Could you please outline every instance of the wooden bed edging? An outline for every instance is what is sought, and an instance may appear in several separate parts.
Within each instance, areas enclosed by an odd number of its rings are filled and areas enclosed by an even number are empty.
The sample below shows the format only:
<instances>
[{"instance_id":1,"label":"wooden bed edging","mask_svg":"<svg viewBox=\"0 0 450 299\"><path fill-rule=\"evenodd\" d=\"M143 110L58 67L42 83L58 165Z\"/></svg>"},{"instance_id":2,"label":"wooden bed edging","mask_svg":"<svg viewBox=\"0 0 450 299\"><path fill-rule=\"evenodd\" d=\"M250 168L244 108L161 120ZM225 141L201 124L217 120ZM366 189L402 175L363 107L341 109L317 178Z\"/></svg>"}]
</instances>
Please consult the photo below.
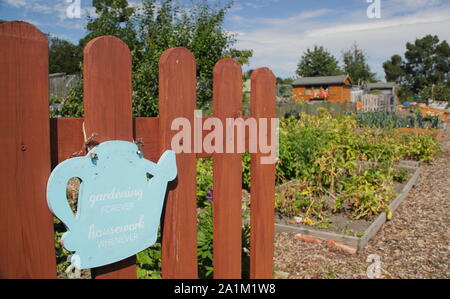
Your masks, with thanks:
<instances>
[{"instance_id":1,"label":"wooden bed edging","mask_svg":"<svg viewBox=\"0 0 450 299\"><path fill-rule=\"evenodd\" d=\"M387 214L384 212L379 215L364 233L363 237L356 237L315 229L313 228L299 227L288 225L275 223L276 232L283 232L296 233L305 236L312 236L312 237L328 241L329 240L335 241L354 248L360 251L366 247L370 239L375 236L387 220ZM402 190L389 206L392 213L394 213L407 196L411 190L416 184L421 172L421 168L407 165L402 165L401 168L415 169L415 172L408 182ZM406 161L410 164L414 164L414 163Z\"/></svg>"}]
</instances>

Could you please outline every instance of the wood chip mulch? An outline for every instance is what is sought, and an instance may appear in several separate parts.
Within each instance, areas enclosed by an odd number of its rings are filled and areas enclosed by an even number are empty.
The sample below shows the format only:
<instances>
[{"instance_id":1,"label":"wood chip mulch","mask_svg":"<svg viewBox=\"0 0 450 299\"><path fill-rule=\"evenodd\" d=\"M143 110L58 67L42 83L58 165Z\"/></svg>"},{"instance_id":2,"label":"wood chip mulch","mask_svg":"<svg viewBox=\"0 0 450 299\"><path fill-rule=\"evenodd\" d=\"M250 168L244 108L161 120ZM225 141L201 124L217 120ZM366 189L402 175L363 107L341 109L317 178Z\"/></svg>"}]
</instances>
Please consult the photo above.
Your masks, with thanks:
<instances>
[{"instance_id":1,"label":"wood chip mulch","mask_svg":"<svg viewBox=\"0 0 450 299\"><path fill-rule=\"evenodd\" d=\"M279 278L290 278L294 279L307 278L369 278L368 272L373 273L374 260L368 260L369 256L374 254L379 256L381 263L381 278L413 278L417 279L432 278L450 278L449 260L450 220L449 216L450 206L450 129L448 125L442 142L444 150L431 165L424 165L422 173L416 186L394 214L393 219L385 224L364 250L353 255L345 253L329 246L324 242L320 244L314 244L301 241L295 238L295 234L289 233L276 233L275 241L274 267Z\"/></svg>"}]
</instances>

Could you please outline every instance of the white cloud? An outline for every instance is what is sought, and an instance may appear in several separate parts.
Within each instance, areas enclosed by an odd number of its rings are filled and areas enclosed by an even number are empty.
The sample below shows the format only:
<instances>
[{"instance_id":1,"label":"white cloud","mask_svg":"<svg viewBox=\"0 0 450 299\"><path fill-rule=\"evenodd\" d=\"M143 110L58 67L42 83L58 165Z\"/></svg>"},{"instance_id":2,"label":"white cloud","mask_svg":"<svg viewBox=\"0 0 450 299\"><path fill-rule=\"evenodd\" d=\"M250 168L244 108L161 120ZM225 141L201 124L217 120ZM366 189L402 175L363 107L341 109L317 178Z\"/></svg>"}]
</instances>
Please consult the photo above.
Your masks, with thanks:
<instances>
[{"instance_id":1,"label":"white cloud","mask_svg":"<svg viewBox=\"0 0 450 299\"><path fill-rule=\"evenodd\" d=\"M341 58L342 51L349 48L355 41L368 53L368 61L372 68L381 78L385 77L381 64L395 54L404 54L406 42L411 41L429 34L436 34L442 39L450 40L450 5L430 6L436 4L441 4L440 0L409 0L415 8L420 6L419 10L409 13L403 13L399 16L395 16L387 17L385 13L382 19L374 20L368 20L364 10L358 11L351 10L338 12L338 15L331 18L326 15L337 11L318 10L303 12L287 19L259 19L247 20L234 16L235 21L242 21L244 25L252 24L245 30L235 30L245 32L237 36L237 47L243 49L254 49L254 56L251 61L251 68L267 66L280 76L294 76L297 64L303 52L315 45L323 45L338 58ZM407 0L393 0L390 8L403 4Z\"/></svg>"},{"instance_id":2,"label":"white cloud","mask_svg":"<svg viewBox=\"0 0 450 299\"><path fill-rule=\"evenodd\" d=\"M382 5L382 7L386 9L390 12L397 12L414 11L420 9L426 9L430 8L435 7L442 4L442 0L391 0L387 1L383 0Z\"/></svg>"},{"instance_id":3,"label":"white cloud","mask_svg":"<svg viewBox=\"0 0 450 299\"><path fill-rule=\"evenodd\" d=\"M387 29L400 26L411 25L413 26L421 24L425 24L445 22L450 20L450 16L448 9L447 12L418 13L418 14L395 18L386 20L382 19L375 22L370 22L349 24L339 25L322 29L310 31L307 35L314 37L319 37L328 36L345 33L349 33L363 31L367 31L380 30Z\"/></svg>"},{"instance_id":4,"label":"white cloud","mask_svg":"<svg viewBox=\"0 0 450 299\"><path fill-rule=\"evenodd\" d=\"M11 6L16 7L22 7L26 5L27 3L27 1L25 0L5 0L6 3Z\"/></svg>"}]
</instances>

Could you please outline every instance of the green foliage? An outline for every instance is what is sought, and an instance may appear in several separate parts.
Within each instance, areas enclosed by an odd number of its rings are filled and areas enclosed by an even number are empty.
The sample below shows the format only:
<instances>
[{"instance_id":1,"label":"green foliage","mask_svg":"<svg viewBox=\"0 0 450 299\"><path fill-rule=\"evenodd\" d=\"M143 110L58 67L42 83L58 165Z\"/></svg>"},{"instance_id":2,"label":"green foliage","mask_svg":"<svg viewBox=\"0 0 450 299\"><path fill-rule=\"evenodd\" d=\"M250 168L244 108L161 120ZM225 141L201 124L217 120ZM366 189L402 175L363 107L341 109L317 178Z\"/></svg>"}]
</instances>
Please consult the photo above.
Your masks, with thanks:
<instances>
[{"instance_id":1,"label":"green foliage","mask_svg":"<svg viewBox=\"0 0 450 299\"><path fill-rule=\"evenodd\" d=\"M137 275L138 279L162 279L161 270L161 237L159 234L158 241L152 247L145 250L137 254L136 259L137 257Z\"/></svg>"},{"instance_id":2,"label":"green foliage","mask_svg":"<svg viewBox=\"0 0 450 299\"><path fill-rule=\"evenodd\" d=\"M428 163L432 162L436 154L441 151L441 146L439 142L433 137L429 135L421 134L417 134L413 135L403 135L402 138L403 147L401 149L402 158L406 160L411 160L423 162Z\"/></svg>"},{"instance_id":3,"label":"green foliage","mask_svg":"<svg viewBox=\"0 0 450 299\"><path fill-rule=\"evenodd\" d=\"M343 73L339 67L337 59L331 54L322 46L314 46L314 49L307 49L304 53L299 64L296 72L298 76L304 77L308 77L327 76L339 75Z\"/></svg>"},{"instance_id":4,"label":"green foliage","mask_svg":"<svg viewBox=\"0 0 450 299\"><path fill-rule=\"evenodd\" d=\"M199 212L198 217L198 270L200 278L212 279L213 277L213 214L212 204L207 204L206 208ZM249 254L250 242L250 228L249 224L243 224L242 232L242 273L243 278L249 278L249 262L250 258Z\"/></svg>"},{"instance_id":5,"label":"green foliage","mask_svg":"<svg viewBox=\"0 0 450 299\"><path fill-rule=\"evenodd\" d=\"M369 94L380 95L384 93L380 90L377 89L369 91Z\"/></svg>"},{"instance_id":6,"label":"green foliage","mask_svg":"<svg viewBox=\"0 0 450 299\"><path fill-rule=\"evenodd\" d=\"M301 121L297 121L294 117L281 121L280 136L280 161L277 167L277 182L280 183L286 180L307 176L319 175L320 170L319 165L313 163L317 159L323 156L327 150L327 145L331 144L335 138L347 138L346 136L357 123L353 120L340 124L342 117L334 116L327 112L323 112L318 116L314 116L303 114Z\"/></svg>"},{"instance_id":7,"label":"green foliage","mask_svg":"<svg viewBox=\"0 0 450 299\"><path fill-rule=\"evenodd\" d=\"M208 199L209 199L211 194L208 194L208 192L211 193L213 188L213 159L199 159L197 163L197 207L204 208L207 204Z\"/></svg>"},{"instance_id":8,"label":"green foliage","mask_svg":"<svg viewBox=\"0 0 450 299\"><path fill-rule=\"evenodd\" d=\"M406 43L405 61L398 55L394 55L391 59L383 64L385 71L387 80L396 82L412 94L427 93L424 89L429 88L434 85L440 85L448 89L450 86L450 47L446 40L441 42L437 36L429 35L417 40L413 43Z\"/></svg>"},{"instance_id":9,"label":"green foliage","mask_svg":"<svg viewBox=\"0 0 450 299\"><path fill-rule=\"evenodd\" d=\"M404 78L406 74L405 70L403 67L404 62L403 61L402 57L399 55L393 55L390 60L384 63L383 66L386 75L385 77L388 83L389 82L395 82L399 83L403 82Z\"/></svg>"},{"instance_id":10,"label":"green foliage","mask_svg":"<svg viewBox=\"0 0 450 299\"><path fill-rule=\"evenodd\" d=\"M392 177L387 173L386 169L380 168L370 168L351 176L346 176L341 182L342 185L338 200L334 203L334 212L341 210L346 203L349 206L355 219L365 218L378 215L383 212L389 213L389 208L388 203L396 194L392 187L393 183Z\"/></svg>"},{"instance_id":11,"label":"green foliage","mask_svg":"<svg viewBox=\"0 0 450 299\"><path fill-rule=\"evenodd\" d=\"M376 82L376 73L371 72L370 66L367 63L367 59L366 54L363 50L359 48L356 42L352 47L343 53L343 61L344 65L343 69L346 74L350 75L351 79L356 83L361 82Z\"/></svg>"},{"instance_id":12,"label":"green foliage","mask_svg":"<svg viewBox=\"0 0 450 299\"><path fill-rule=\"evenodd\" d=\"M446 101L450 103L450 87L442 83L439 83L435 85L429 85L422 89L419 94L421 99L426 99L424 100L430 99L434 101Z\"/></svg>"},{"instance_id":13,"label":"green foliage","mask_svg":"<svg viewBox=\"0 0 450 299\"><path fill-rule=\"evenodd\" d=\"M49 36L49 73L59 73L74 74L80 72L80 67L82 58L81 51L80 47L73 44L68 41L53 36Z\"/></svg>"},{"instance_id":14,"label":"green foliage","mask_svg":"<svg viewBox=\"0 0 450 299\"><path fill-rule=\"evenodd\" d=\"M402 168L398 168L393 171L393 178L394 182L401 183L405 183L408 178L409 173L408 172L407 170Z\"/></svg>"},{"instance_id":15,"label":"green foliage","mask_svg":"<svg viewBox=\"0 0 450 299\"><path fill-rule=\"evenodd\" d=\"M243 164L242 173L242 188L245 190L250 191L250 182L251 178L250 173L251 159L251 155L247 153L244 153L242 157Z\"/></svg>"},{"instance_id":16,"label":"green foliage","mask_svg":"<svg viewBox=\"0 0 450 299\"><path fill-rule=\"evenodd\" d=\"M97 37L105 35L113 35L123 40L129 47L131 51L135 50L137 43L135 35L135 31L131 22L131 19L135 11L134 7L130 7L127 0L93 0L92 5L95 9L96 15L94 16L89 15L86 27L88 32L86 36L81 39L79 43L81 48L84 48L89 41Z\"/></svg>"},{"instance_id":17,"label":"green foliage","mask_svg":"<svg viewBox=\"0 0 450 299\"><path fill-rule=\"evenodd\" d=\"M54 118L58 117L61 113L61 109L62 103L64 100L54 95L51 95L49 101L49 110L50 118Z\"/></svg>"},{"instance_id":18,"label":"green foliage","mask_svg":"<svg viewBox=\"0 0 450 299\"><path fill-rule=\"evenodd\" d=\"M201 211L198 215L198 248L197 246L198 254L198 266L199 276L203 278L212 278L213 272L213 216L212 205L208 204L205 210Z\"/></svg>"},{"instance_id":19,"label":"green foliage","mask_svg":"<svg viewBox=\"0 0 450 299\"><path fill-rule=\"evenodd\" d=\"M62 105L60 113L63 117L78 117L80 118L84 116L83 93L83 84L81 79L76 87L70 90L66 98L62 101Z\"/></svg>"},{"instance_id":20,"label":"green foliage","mask_svg":"<svg viewBox=\"0 0 450 299\"><path fill-rule=\"evenodd\" d=\"M358 127L357 118L353 115L332 115L327 111L323 111L319 116L302 114L300 122L294 118L282 119L280 129L280 160L277 166L277 184L293 181L298 183L282 189L277 195L276 206L279 213L287 217L302 216L303 223L310 225L319 225L327 221L327 212L332 206L334 213L345 209L356 219L372 217L384 211L389 212L388 204L395 194L392 187L395 182L405 180L405 174L396 170L395 163L401 160L412 160L430 162L440 149L439 141L429 135L403 133L393 130L384 130ZM376 167L361 167L362 162L376 165Z\"/></svg>"},{"instance_id":21,"label":"green foliage","mask_svg":"<svg viewBox=\"0 0 450 299\"><path fill-rule=\"evenodd\" d=\"M432 118L428 119L423 117L419 110L415 114L406 116L397 114L393 112L363 112L357 113L357 120L359 125L374 128L394 129L395 128L410 128L433 129L439 129L441 125L440 121L439 116Z\"/></svg>"},{"instance_id":22,"label":"green foliage","mask_svg":"<svg viewBox=\"0 0 450 299\"><path fill-rule=\"evenodd\" d=\"M213 188L213 159L199 159L197 163L197 204L199 208L204 208L212 198ZM243 154L242 161L243 161L242 168L242 189L249 191L250 189L250 166L251 158L250 154L246 153L247 154Z\"/></svg>"},{"instance_id":23,"label":"green foliage","mask_svg":"<svg viewBox=\"0 0 450 299\"><path fill-rule=\"evenodd\" d=\"M282 84L278 84L277 87L277 96L287 98L291 98L293 94L293 89L292 85Z\"/></svg>"},{"instance_id":24,"label":"green foliage","mask_svg":"<svg viewBox=\"0 0 450 299\"><path fill-rule=\"evenodd\" d=\"M198 245L197 249L198 255L198 269L199 277L205 279L213 279L213 213L212 206L210 203L206 203L204 209L201 209L198 215L198 233L197 237ZM159 236L157 243L153 246L137 255L137 264L138 278L143 279L151 278L152 279L161 279L161 239ZM249 255L250 229L248 224L244 224L242 231L242 260L243 278L249 278Z\"/></svg>"},{"instance_id":25,"label":"green foliage","mask_svg":"<svg viewBox=\"0 0 450 299\"><path fill-rule=\"evenodd\" d=\"M61 239L62 235L66 232L66 228L64 224L57 218L53 216L53 222L55 234L54 235L54 242L56 258L57 270L58 273L64 273L64 272L70 264L67 260L71 253L64 248L61 243Z\"/></svg>"},{"instance_id":26,"label":"green foliage","mask_svg":"<svg viewBox=\"0 0 450 299\"><path fill-rule=\"evenodd\" d=\"M198 230L197 238L198 244L198 270L200 278L213 278L213 217L212 198L213 176L213 159L200 159L197 164L197 204L199 211L197 216ZM152 247L142 252L137 255L138 278L161 278L161 240L159 236L157 243ZM243 245L242 258L243 276L249 278L249 239L250 229L247 223L242 228L242 247ZM243 159L244 163L244 173L243 186L249 185L249 173L250 155L246 154Z\"/></svg>"},{"instance_id":27,"label":"green foliage","mask_svg":"<svg viewBox=\"0 0 450 299\"><path fill-rule=\"evenodd\" d=\"M196 59L197 75L197 108L204 110L210 109L212 97L212 82L214 65L222 58L233 58L242 64L247 64L253 53L251 50L238 50L232 47L236 41L233 35L226 31L223 27L224 17L232 5L232 1L222 7L210 5L206 0L194 1L192 7L188 8L183 7L172 0L144 0L139 10L129 7L127 0L99 0L92 2L99 16L89 17L87 26L88 34L79 42L82 47L90 40L101 35L112 35L122 39L129 46L133 60L133 113L135 117L149 117L158 115L158 87L159 59L165 50L175 47L186 47L192 52ZM77 89L74 96L64 104L71 105L65 111L78 114L82 112L81 103L82 96L81 89Z\"/></svg>"},{"instance_id":28,"label":"green foliage","mask_svg":"<svg viewBox=\"0 0 450 299\"><path fill-rule=\"evenodd\" d=\"M414 43L407 43L405 55L406 61L404 65L404 68L407 74L406 79L406 84L413 92L418 93L427 86L434 84L442 83L449 87L450 87L450 47L446 40L441 42L437 36L428 35L421 39L417 39Z\"/></svg>"}]
</instances>

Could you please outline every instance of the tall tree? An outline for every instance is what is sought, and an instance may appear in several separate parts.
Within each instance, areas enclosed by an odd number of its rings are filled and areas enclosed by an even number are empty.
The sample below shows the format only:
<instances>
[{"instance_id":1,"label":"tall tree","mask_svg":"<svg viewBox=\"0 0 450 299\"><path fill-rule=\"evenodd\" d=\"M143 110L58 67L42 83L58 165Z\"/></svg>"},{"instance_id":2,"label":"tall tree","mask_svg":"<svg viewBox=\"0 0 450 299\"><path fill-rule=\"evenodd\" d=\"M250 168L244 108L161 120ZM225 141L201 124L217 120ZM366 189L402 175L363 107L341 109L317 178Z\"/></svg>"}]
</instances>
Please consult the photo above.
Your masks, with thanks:
<instances>
[{"instance_id":1,"label":"tall tree","mask_svg":"<svg viewBox=\"0 0 450 299\"><path fill-rule=\"evenodd\" d=\"M80 72L81 60L81 49L77 46L68 41L59 38L54 36L49 36L49 73L61 73L72 74Z\"/></svg>"},{"instance_id":2,"label":"tall tree","mask_svg":"<svg viewBox=\"0 0 450 299\"><path fill-rule=\"evenodd\" d=\"M339 67L337 59L322 46L314 46L314 49L307 49L302 56L297 69L297 75L304 77L331 76L343 74L342 70Z\"/></svg>"},{"instance_id":3,"label":"tall tree","mask_svg":"<svg viewBox=\"0 0 450 299\"><path fill-rule=\"evenodd\" d=\"M441 42L437 36L428 35L421 39L417 39L414 43L407 43L406 47L405 58L406 60L404 66L407 75L406 76L407 85L413 92L418 93L426 87L434 84L443 83L450 87L450 46L445 40Z\"/></svg>"},{"instance_id":4,"label":"tall tree","mask_svg":"<svg viewBox=\"0 0 450 299\"><path fill-rule=\"evenodd\" d=\"M366 61L367 60L366 53L355 43L352 47L344 52L342 56L344 65L343 69L345 73L350 75L350 76L354 82L376 82L376 74L372 72L369 66Z\"/></svg>"},{"instance_id":5,"label":"tall tree","mask_svg":"<svg viewBox=\"0 0 450 299\"><path fill-rule=\"evenodd\" d=\"M91 40L97 37L105 35L112 35L122 39L129 46L131 50L135 48L136 39L135 38L136 33L133 27L131 20L132 16L135 11L134 7L130 7L127 0L93 0L92 4L95 9L96 15L94 16L88 15L88 21L86 27L88 34L80 40L80 46L83 47Z\"/></svg>"},{"instance_id":6,"label":"tall tree","mask_svg":"<svg viewBox=\"0 0 450 299\"><path fill-rule=\"evenodd\" d=\"M386 75L386 79L390 81L394 80L401 85L403 89L408 91L412 94L427 94L427 90L432 90L432 87L436 85L450 88L450 47L446 40L441 42L437 36L429 35L417 40L413 43L408 42L406 45L405 60L399 55L395 55L388 61L383 64Z\"/></svg>"},{"instance_id":7,"label":"tall tree","mask_svg":"<svg viewBox=\"0 0 450 299\"><path fill-rule=\"evenodd\" d=\"M403 67L404 62L403 61L402 57L399 55L393 55L390 60L384 63L383 66L386 75L385 77L388 82L396 82L400 85L402 83L406 74L406 73Z\"/></svg>"},{"instance_id":8,"label":"tall tree","mask_svg":"<svg viewBox=\"0 0 450 299\"><path fill-rule=\"evenodd\" d=\"M197 63L197 89L198 107L202 109L208 109L212 100L212 80L214 67L218 60L226 57L233 58L242 64L248 63L249 59L252 55L252 51L234 49L235 38L223 28L224 17L231 7L231 2L222 7L212 7L207 0L195 1L189 9L177 4L177 0L144 0L140 9L130 9L126 0L98 0L94 3L98 16L89 18L88 26L89 34L79 43L84 44L92 38L103 35L114 35L122 39L128 44L133 56L133 107L135 116L155 116L158 111L158 70L159 58L164 51L173 47L186 47L195 55Z\"/></svg>"}]
</instances>

